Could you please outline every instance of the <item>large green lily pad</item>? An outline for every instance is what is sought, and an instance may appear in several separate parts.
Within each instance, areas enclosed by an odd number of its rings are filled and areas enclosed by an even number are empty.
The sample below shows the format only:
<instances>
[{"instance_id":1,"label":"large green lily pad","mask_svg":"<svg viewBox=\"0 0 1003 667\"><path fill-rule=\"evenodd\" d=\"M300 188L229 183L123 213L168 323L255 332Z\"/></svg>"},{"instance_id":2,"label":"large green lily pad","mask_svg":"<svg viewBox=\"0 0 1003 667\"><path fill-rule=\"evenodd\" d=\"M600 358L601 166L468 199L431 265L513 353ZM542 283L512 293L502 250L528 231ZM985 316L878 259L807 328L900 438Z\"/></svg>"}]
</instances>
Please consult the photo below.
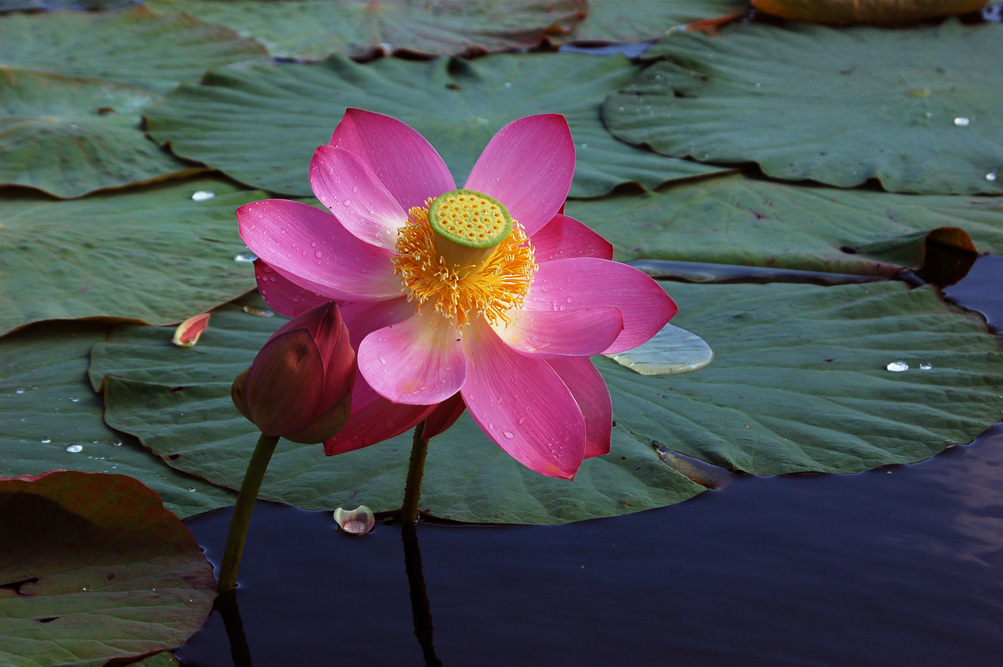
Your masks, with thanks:
<instances>
[{"instance_id":1,"label":"large green lily pad","mask_svg":"<svg viewBox=\"0 0 1003 667\"><path fill-rule=\"evenodd\" d=\"M93 191L199 172L199 167L178 160L146 138L140 129L141 111L160 96L148 90L94 79L72 79L50 74L0 67L0 185L17 185L39 189L59 197L78 197Z\"/></svg>"},{"instance_id":2,"label":"large green lily pad","mask_svg":"<svg viewBox=\"0 0 1003 667\"><path fill-rule=\"evenodd\" d=\"M135 438L112 430L103 423L103 403L89 385L86 374L91 347L106 336L107 326L94 323L54 323L33 326L0 339L0 476L36 475L55 469L124 474L137 478L160 495L169 510L183 517L234 503L235 494L166 466L145 450Z\"/></svg>"},{"instance_id":3,"label":"large green lily pad","mask_svg":"<svg viewBox=\"0 0 1003 667\"><path fill-rule=\"evenodd\" d=\"M252 425L241 417L230 401L231 379L248 366L257 350L285 318L263 318L243 313L240 302L217 311L197 346L186 350L162 345L163 329L129 326L118 327L106 343L95 346L90 375L95 386L103 379L107 422L118 429L139 435L144 443L173 466L235 489L239 485L258 434ZM613 455L587 461L573 483L547 478L525 469L487 439L469 417L464 417L445 435L433 441L426 466L421 506L437 516L470 522L555 523L619 514L680 502L704 489L661 461L652 446L633 440L625 428L614 429ZM309 509L327 509L363 503L378 512L400 508L411 445L410 433L385 443L335 457L326 457L320 445L303 446L281 440L266 473L261 496Z\"/></svg>"},{"instance_id":4,"label":"large green lily pad","mask_svg":"<svg viewBox=\"0 0 1003 667\"><path fill-rule=\"evenodd\" d=\"M113 659L126 659L178 646L199 629L210 612L216 592L213 571L196 542L180 520L164 508L158 496L130 476L58 471L39 476L0 479L0 533L5 537L4 557L0 563L0 616L5 630L0 637L0 662L11 667L37 667L72 664L81 667L98 667Z\"/></svg>"},{"instance_id":5,"label":"large green lily pad","mask_svg":"<svg viewBox=\"0 0 1003 667\"><path fill-rule=\"evenodd\" d=\"M369 55L378 50L389 52L398 50L435 55L458 54L472 49L491 51L536 47L550 35L561 35L573 29L587 15L587 0L423 0L343 0L336 2L319 0L146 0L146 5L159 14L183 11L209 22L225 25L244 35L252 36L264 43L275 57L302 59L320 59L335 53L358 57Z\"/></svg>"},{"instance_id":6,"label":"large green lily pad","mask_svg":"<svg viewBox=\"0 0 1003 667\"><path fill-rule=\"evenodd\" d=\"M924 260L924 241L930 233L941 228L963 228L980 252L1003 253L1003 198L895 194L864 190L843 190L820 186L795 186L737 175L728 175L670 187L660 192L610 197L597 200L568 202L565 212L591 226L614 244L618 260L650 258L873 275L890 275L903 266L917 266Z\"/></svg>"},{"instance_id":7,"label":"large green lily pad","mask_svg":"<svg viewBox=\"0 0 1003 667\"><path fill-rule=\"evenodd\" d=\"M607 100L603 113L611 131L626 142L648 145L664 154L726 164L756 162L771 177L794 180L808 179L848 188L874 178L889 191L924 193L1003 193L1003 120L998 93L1003 87L1003 75L992 57L1003 45L1003 24L965 26L952 19L939 26L893 31L876 28L833 29L809 24L730 26L719 40L694 33L673 33L649 49L645 56L666 58L645 70L635 82Z\"/></svg>"},{"instance_id":8,"label":"large green lily pad","mask_svg":"<svg viewBox=\"0 0 1003 667\"><path fill-rule=\"evenodd\" d=\"M0 283L0 334L40 319L104 317L164 324L179 322L253 289L254 279L248 265L233 261L246 248L238 235L234 210L242 204L264 197L264 192L244 191L218 177L155 185L124 196L112 194L94 196L78 201L55 201L34 194L9 194L0 201L0 218L3 222L4 245L0 250L0 261L6 275L18 278Z\"/></svg>"},{"instance_id":9,"label":"large green lily pad","mask_svg":"<svg viewBox=\"0 0 1003 667\"><path fill-rule=\"evenodd\" d=\"M252 40L242 38L224 27L206 24L184 14L161 19L139 5L124 10L104 13L92 12L53 12L11 15L0 21L0 67L23 68L71 77L97 78L167 93L182 79L197 79L207 68L242 61L268 61L268 55L263 46Z\"/></svg>"},{"instance_id":10,"label":"large green lily pad","mask_svg":"<svg viewBox=\"0 0 1003 667\"><path fill-rule=\"evenodd\" d=\"M694 162L671 159L618 142L604 129L598 108L605 96L630 82L639 68L620 55L604 58L572 53L550 54L494 55L471 61L451 58L422 63L387 57L364 66L338 56L317 64L293 64L217 69L209 72L200 84L182 84L165 102L147 112L148 133L179 155L205 163L246 184L289 195L309 196L308 165L317 146L326 144L346 107L356 107L395 116L421 132L441 154L460 185L495 131L519 117L548 111L567 115L576 144L578 161L571 196L599 197L621 183L634 182L650 189L665 181L720 171Z\"/></svg>"},{"instance_id":11,"label":"large green lily pad","mask_svg":"<svg viewBox=\"0 0 1003 667\"><path fill-rule=\"evenodd\" d=\"M618 0L589 0L589 16L570 34L559 40L565 42L588 43L602 42L631 43L660 38L671 29L696 21L747 12L748 4L745 0L632 0L628 3Z\"/></svg>"},{"instance_id":12,"label":"large green lily pad","mask_svg":"<svg viewBox=\"0 0 1003 667\"><path fill-rule=\"evenodd\" d=\"M922 460L956 442L967 442L1001 416L1003 397L999 385L1003 364L998 342L973 317L944 305L930 288L910 291L897 282L823 288L803 285L666 285L681 306L678 324L706 338L716 357L705 369L680 375L644 377L605 358L596 360L612 391L615 423L612 455L587 461L572 484L530 473L504 454L466 418L431 444L421 505L435 515L466 521L548 523L612 515L678 502L700 489L661 462L668 448L731 469L763 474L805 471L852 472L882 465ZM91 379L105 378L106 421L116 428L134 434L170 464L221 484L236 486L256 435L230 404L228 380L248 364L267 334L263 322L235 308L220 311L196 348L203 353L193 358L164 346L156 329L121 326L93 355ZM411 438L406 434L391 441L326 460L320 448L281 442L264 481L263 496L315 510L363 502L379 512L399 508ZM914 368L907 373L891 373L885 366L902 359Z\"/></svg>"}]
</instances>

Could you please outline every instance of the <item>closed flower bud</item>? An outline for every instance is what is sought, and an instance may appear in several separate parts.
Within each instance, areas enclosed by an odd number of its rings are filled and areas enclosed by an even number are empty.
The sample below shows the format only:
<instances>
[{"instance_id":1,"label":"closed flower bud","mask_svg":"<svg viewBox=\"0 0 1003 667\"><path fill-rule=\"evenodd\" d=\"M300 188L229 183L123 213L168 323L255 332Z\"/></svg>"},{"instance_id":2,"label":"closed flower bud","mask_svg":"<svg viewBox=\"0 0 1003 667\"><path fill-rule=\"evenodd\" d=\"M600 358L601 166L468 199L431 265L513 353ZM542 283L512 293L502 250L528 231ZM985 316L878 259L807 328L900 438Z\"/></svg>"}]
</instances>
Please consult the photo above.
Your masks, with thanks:
<instances>
[{"instance_id":1,"label":"closed flower bud","mask_svg":"<svg viewBox=\"0 0 1003 667\"><path fill-rule=\"evenodd\" d=\"M237 377L232 386L232 399L239 411L265 435L278 436L297 443L310 444L324 442L338 433L347 421L351 409L350 391L355 379L355 353L350 345L348 331L335 304L330 302L314 308L292 319L273 334L256 356L250 367Z\"/></svg>"}]
</instances>

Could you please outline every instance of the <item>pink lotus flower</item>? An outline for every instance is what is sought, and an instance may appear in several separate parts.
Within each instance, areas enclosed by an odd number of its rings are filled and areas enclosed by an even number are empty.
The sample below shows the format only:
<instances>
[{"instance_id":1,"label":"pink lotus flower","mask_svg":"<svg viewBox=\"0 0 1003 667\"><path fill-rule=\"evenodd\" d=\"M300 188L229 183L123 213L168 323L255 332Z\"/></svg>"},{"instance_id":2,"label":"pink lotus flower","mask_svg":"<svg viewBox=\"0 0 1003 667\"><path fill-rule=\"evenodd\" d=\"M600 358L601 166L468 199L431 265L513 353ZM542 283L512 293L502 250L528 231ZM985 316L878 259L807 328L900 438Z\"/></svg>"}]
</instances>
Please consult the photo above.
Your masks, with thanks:
<instances>
[{"instance_id":1,"label":"pink lotus flower","mask_svg":"<svg viewBox=\"0 0 1003 667\"><path fill-rule=\"evenodd\" d=\"M327 455L351 451L398 435L426 419L425 438L445 430L466 409L494 442L528 468L548 476L572 479L584 458L609 453L612 422L610 397L602 377L587 356L624 351L647 341L676 313L676 305L650 277L612 259L612 245L582 224L562 213L574 171L574 146L566 120L560 115L536 115L511 122L492 138L460 191L439 155L416 131L394 118L350 108L326 145L317 149L310 168L311 188L328 211L295 201L267 200L245 205L237 211L242 239L259 257L255 271L263 297L277 311L290 316L326 300L337 300L357 348L359 373L353 391L352 413L343 431L324 444Z\"/></svg>"}]
</instances>

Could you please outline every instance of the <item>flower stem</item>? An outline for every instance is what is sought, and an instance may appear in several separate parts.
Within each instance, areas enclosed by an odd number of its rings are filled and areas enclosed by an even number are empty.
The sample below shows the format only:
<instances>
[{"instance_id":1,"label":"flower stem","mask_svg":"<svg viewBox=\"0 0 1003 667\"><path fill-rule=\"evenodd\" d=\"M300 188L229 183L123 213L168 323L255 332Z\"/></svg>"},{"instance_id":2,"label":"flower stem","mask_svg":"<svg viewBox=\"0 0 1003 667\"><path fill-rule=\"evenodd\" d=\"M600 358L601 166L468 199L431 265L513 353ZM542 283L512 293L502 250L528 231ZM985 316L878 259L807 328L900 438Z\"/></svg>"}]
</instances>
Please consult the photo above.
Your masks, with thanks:
<instances>
[{"instance_id":1,"label":"flower stem","mask_svg":"<svg viewBox=\"0 0 1003 667\"><path fill-rule=\"evenodd\" d=\"M423 421L416 426L414 433L404 497L401 513L401 520L406 524L416 524L418 517L418 507L421 491L421 485L429 441L422 437L425 422Z\"/></svg>"},{"instance_id":2,"label":"flower stem","mask_svg":"<svg viewBox=\"0 0 1003 667\"><path fill-rule=\"evenodd\" d=\"M236 577L239 566L253 508L266 470L279 438L262 434L259 439L252 455L239 492L231 520L227 542L220 570L217 591L223 593L236 588Z\"/></svg>"}]
</instances>

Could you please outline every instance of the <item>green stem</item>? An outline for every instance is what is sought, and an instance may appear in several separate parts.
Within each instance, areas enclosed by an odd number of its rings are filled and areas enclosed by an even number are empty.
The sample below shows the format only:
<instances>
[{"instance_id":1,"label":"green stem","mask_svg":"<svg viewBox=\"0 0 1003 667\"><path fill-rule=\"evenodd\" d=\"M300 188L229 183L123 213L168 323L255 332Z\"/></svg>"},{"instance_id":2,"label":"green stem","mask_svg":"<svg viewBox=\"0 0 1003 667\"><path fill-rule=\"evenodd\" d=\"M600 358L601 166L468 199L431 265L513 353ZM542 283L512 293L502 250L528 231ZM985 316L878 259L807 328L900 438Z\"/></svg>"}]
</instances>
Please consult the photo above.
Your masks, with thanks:
<instances>
[{"instance_id":1,"label":"green stem","mask_svg":"<svg viewBox=\"0 0 1003 667\"><path fill-rule=\"evenodd\" d=\"M416 524L418 517L418 507L421 491L421 485L429 441L422 438L425 422L421 422L415 428L404 497L401 513L401 520L406 524Z\"/></svg>"},{"instance_id":2,"label":"green stem","mask_svg":"<svg viewBox=\"0 0 1003 667\"><path fill-rule=\"evenodd\" d=\"M259 439L252 455L239 492L231 521L226 547L221 566L217 589L220 594L236 588L236 578L254 505L266 470L279 438L262 434Z\"/></svg>"}]
</instances>

